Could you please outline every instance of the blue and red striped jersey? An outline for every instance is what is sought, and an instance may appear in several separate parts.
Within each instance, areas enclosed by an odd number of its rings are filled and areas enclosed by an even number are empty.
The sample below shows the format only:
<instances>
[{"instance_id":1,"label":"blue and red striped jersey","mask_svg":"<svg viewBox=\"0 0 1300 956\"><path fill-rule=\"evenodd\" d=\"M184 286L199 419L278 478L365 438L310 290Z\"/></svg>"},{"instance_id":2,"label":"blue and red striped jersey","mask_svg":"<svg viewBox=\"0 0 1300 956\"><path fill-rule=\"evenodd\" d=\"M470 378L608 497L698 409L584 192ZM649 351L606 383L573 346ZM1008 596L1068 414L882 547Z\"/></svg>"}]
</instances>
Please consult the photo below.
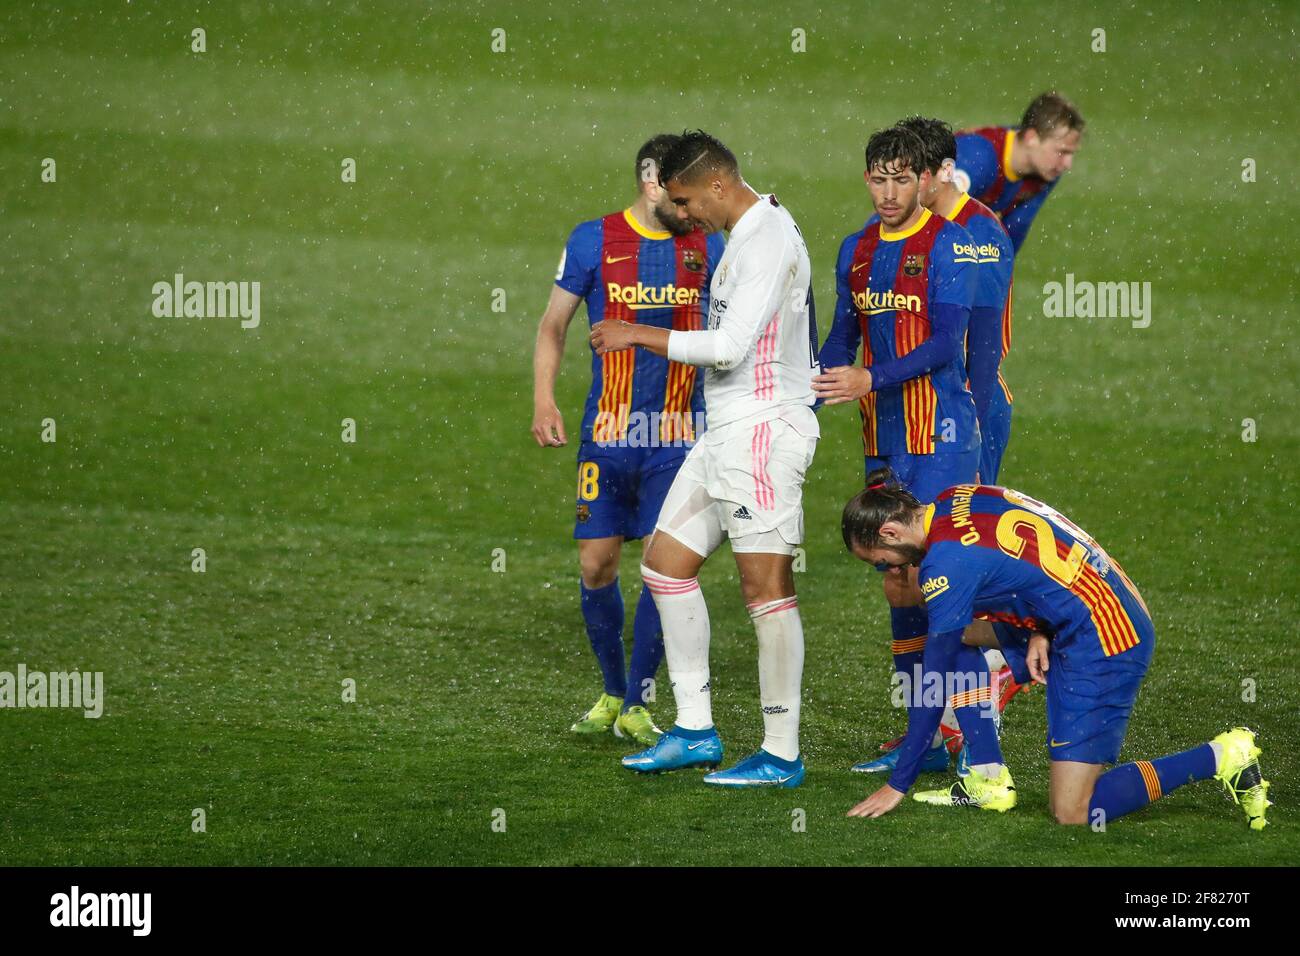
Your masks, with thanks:
<instances>
[{"instance_id":1,"label":"blue and red striped jersey","mask_svg":"<svg viewBox=\"0 0 1300 956\"><path fill-rule=\"evenodd\" d=\"M1000 365L1011 347L1011 320L1014 249L1007 231L995 213L965 192L949 218L967 229L975 243L977 252L977 284L967 337L966 364L970 387L978 412L982 414L987 405L987 398L992 389L1001 387L1009 403L1012 397L1001 375Z\"/></svg>"},{"instance_id":2,"label":"blue and red striped jersey","mask_svg":"<svg viewBox=\"0 0 1300 956\"><path fill-rule=\"evenodd\" d=\"M1012 127L990 126L959 131L956 136L957 148L956 166L969 183L959 181L969 193L996 213L1005 225L1016 251L1020 249L1035 216L1056 184L1035 176L1018 177L1011 166L1011 152L1017 129Z\"/></svg>"},{"instance_id":3,"label":"blue and red striped jersey","mask_svg":"<svg viewBox=\"0 0 1300 956\"><path fill-rule=\"evenodd\" d=\"M1094 539L1058 511L1017 491L995 486L967 484L942 491L926 515L927 553L920 566L919 579L929 620L930 635L961 630L976 617L1052 634L1055 646L1083 662L1118 655L1154 638L1154 629L1136 588L1123 570Z\"/></svg>"},{"instance_id":4,"label":"blue and red striped jersey","mask_svg":"<svg viewBox=\"0 0 1300 956\"><path fill-rule=\"evenodd\" d=\"M678 330L701 330L709 305L709 282L725 247L721 234L706 235L698 231L676 238L666 231L651 231L636 221L629 209L579 224L570 234L557 274L556 285L585 299L591 325L609 318ZM583 415L582 440L614 445L627 439L630 416L638 412L658 422L658 443L691 443L697 438L695 426L704 414L703 382L695 366L670 361L640 348L598 355L592 349L592 383Z\"/></svg>"},{"instance_id":5,"label":"blue and red striped jersey","mask_svg":"<svg viewBox=\"0 0 1300 956\"><path fill-rule=\"evenodd\" d=\"M824 369L851 364L862 345L863 365L873 372L873 391L860 400L865 456L969 451L979 445L979 431L964 364L963 345L975 292L977 256L974 240L964 228L924 209L915 225L893 234L875 217L842 242L837 262L837 306L831 332L819 356ZM918 370L905 361L909 353L941 343L944 358L938 365L923 359Z\"/></svg>"}]
</instances>

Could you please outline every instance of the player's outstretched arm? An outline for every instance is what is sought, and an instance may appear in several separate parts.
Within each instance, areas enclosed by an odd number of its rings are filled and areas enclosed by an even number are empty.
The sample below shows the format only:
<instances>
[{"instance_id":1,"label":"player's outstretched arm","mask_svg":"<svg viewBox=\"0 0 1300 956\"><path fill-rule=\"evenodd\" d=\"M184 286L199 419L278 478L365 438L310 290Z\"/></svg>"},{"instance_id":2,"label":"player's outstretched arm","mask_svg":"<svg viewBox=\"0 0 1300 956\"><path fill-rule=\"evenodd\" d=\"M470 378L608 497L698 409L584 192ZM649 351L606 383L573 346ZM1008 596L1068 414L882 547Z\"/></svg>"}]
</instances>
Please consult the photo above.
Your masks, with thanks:
<instances>
[{"instance_id":1,"label":"player's outstretched arm","mask_svg":"<svg viewBox=\"0 0 1300 956\"><path fill-rule=\"evenodd\" d=\"M593 348L600 355L637 346L643 347L661 357L667 356L669 333L668 329L630 323L620 320L607 320L593 326L590 339Z\"/></svg>"},{"instance_id":2,"label":"player's outstretched arm","mask_svg":"<svg viewBox=\"0 0 1300 956\"><path fill-rule=\"evenodd\" d=\"M563 355L567 330L581 301L580 297L556 285L552 287L549 302L540 322L534 351L534 412L532 432L540 447L559 447L567 443L563 420L554 398L554 389Z\"/></svg>"},{"instance_id":3,"label":"player's outstretched arm","mask_svg":"<svg viewBox=\"0 0 1300 956\"><path fill-rule=\"evenodd\" d=\"M728 301L720 306L723 311L714 328L698 331L673 330L667 337L667 358L686 364L729 370L741 364L754 349L758 339L775 313L783 311L791 295L799 263L799 253L788 239L754 237L732 265L736 279ZM709 308L718 308L720 304L714 301ZM806 290L800 289L798 295L803 296ZM715 324L711 313L710 324Z\"/></svg>"},{"instance_id":4,"label":"player's outstretched arm","mask_svg":"<svg viewBox=\"0 0 1300 956\"><path fill-rule=\"evenodd\" d=\"M899 759L888 783L849 811L849 816L876 818L897 807L919 774L923 757L940 725L944 711L948 687L954 683L950 678L956 668L957 653L960 648L964 628L938 633L931 633L927 639L922 662L922 687L905 687L904 691L913 700L908 709L909 724L906 735L899 749ZM937 678L941 679L939 686L945 689L936 703L921 691Z\"/></svg>"},{"instance_id":5,"label":"player's outstretched arm","mask_svg":"<svg viewBox=\"0 0 1300 956\"><path fill-rule=\"evenodd\" d=\"M970 307L944 303L933 303L930 308L930 334L917 347L901 357L872 365L870 369L873 388L878 389L893 386L928 373L950 362L961 354L965 332L969 324Z\"/></svg>"},{"instance_id":6,"label":"player's outstretched arm","mask_svg":"<svg viewBox=\"0 0 1300 956\"><path fill-rule=\"evenodd\" d=\"M854 250L861 235L860 231L846 238L842 243L836 265L836 281L837 301L829 333L819 352L819 364L825 369L852 365L856 359L861 341L861 331L849 281L849 274Z\"/></svg>"},{"instance_id":7,"label":"player's outstretched arm","mask_svg":"<svg viewBox=\"0 0 1300 956\"><path fill-rule=\"evenodd\" d=\"M827 405L835 405L860 399L872 390L871 373L854 365L861 341L861 331L849 281L849 273L853 252L861 233L855 233L846 238L841 246L836 268L837 302L830 332L819 353L819 361L822 371L812 379L812 387L820 403Z\"/></svg>"}]
</instances>

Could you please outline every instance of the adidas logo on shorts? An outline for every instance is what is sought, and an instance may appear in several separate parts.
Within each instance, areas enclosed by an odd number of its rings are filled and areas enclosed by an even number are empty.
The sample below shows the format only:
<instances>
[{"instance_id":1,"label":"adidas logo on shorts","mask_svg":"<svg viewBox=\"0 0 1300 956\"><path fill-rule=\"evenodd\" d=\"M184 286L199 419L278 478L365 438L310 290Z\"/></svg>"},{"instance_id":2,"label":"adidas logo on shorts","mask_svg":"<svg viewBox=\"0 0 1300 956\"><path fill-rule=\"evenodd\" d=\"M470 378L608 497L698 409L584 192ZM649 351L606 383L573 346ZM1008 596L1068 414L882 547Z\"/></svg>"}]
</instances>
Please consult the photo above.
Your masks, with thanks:
<instances>
[{"instance_id":1,"label":"adidas logo on shorts","mask_svg":"<svg viewBox=\"0 0 1300 956\"><path fill-rule=\"evenodd\" d=\"M745 506L742 506L733 513L733 517L738 519L751 520L752 516Z\"/></svg>"}]
</instances>

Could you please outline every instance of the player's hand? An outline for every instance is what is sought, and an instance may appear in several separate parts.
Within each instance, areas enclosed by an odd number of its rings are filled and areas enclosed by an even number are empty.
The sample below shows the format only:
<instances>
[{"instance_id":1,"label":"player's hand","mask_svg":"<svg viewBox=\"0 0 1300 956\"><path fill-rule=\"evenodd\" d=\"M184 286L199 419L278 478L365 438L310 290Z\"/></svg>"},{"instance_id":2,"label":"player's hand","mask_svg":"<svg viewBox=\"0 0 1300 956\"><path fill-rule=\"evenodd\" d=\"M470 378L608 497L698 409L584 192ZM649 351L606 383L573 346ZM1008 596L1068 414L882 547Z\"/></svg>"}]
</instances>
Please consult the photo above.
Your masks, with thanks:
<instances>
[{"instance_id":1,"label":"player's hand","mask_svg":"<svg viewBox=\"0 0 1300 956\"><path fill-rule=\"evenodd\" d=\"M1043 634L1035 633L1029 638L1026 660L1027 666L1033 683L1047 685L1046 674L1049 668L1048 652L1049 646L1048 639Z\"/></svg>"},{"instance_id":2,"label":"player's hand","mask_svg":"<svg viewBox=\"0 0 1300 956\"><path fill-rule=\"evenodd\" d=\"M601 355L630 348L634 345L635 325L619 320L605 320L593 326L590 336L591 343L597 354Z\"/></svg>"},{"instance_id":3,"label":"player's hand","mask_svg":"<svg viewBox=\"0 0 1300 956\"><path fill-rule=\"evenodd\" d=\"M894 809L901 803L905 795L888 785L884 785L865 800L854 806L848 813L848 817L858 817L877 818Z\"/></svg>"},{"instance_id":4,"label":"player's hand","mask_svg":"<svg viewBox=\"0 0 1300 956\"><path fill-rule=\"evenodd\" d=\"M870 371L864 368L852 366L840 366L825 370L822 374L812 377L812 385L815 395L827 405L834 405L857 400L870 393L872 389L872 377Z\"/></svg>"},{"instance_id":5,"label":"player's hand","mask_svg":"<svg viewBox=\"0 0 1300 956\"><path fill-rule=\"evenodd\" d=\"M567 444L567 439L561 413L554 403L547 405L536 405L532 428L532 434L541 447L559 447Z\"/></svg>"}]
</instances>

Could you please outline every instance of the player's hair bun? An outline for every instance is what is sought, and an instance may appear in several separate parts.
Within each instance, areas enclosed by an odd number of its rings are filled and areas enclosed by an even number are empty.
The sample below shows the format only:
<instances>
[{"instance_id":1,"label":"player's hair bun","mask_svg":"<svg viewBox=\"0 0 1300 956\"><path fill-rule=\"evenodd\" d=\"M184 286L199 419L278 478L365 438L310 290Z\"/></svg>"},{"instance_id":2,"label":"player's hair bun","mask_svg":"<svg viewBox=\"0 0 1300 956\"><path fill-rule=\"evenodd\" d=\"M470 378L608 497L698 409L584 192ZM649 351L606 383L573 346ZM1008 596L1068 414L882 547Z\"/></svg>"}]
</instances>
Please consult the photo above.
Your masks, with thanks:
<instances>
[{"instance_id":1,"label":"player's hair bun","mask_svg":"<svg viewBox=\"0 0 1300 956\"><path fill-rule=\"evenodd\" d=\"M888 465L871 470L866 476L865 487L868 491L873 491L888 487L892 487L898 484L896 477Z\"/></svg>"},{"instance_id":2,"label":"player's hair bun","mask_svg":"<svg viewBox=\"0 0 1300 956\"><path fill-rule=\"evenodd\" d=\"M881 467L868 473L864 488L847 503L842 514L842 534L847 549L852 553L856 544L869 549L880 545L880 528L887 521L902 521L921 505L914 495L902 485L889 467Z\"/></svg>"}]
</instances>

